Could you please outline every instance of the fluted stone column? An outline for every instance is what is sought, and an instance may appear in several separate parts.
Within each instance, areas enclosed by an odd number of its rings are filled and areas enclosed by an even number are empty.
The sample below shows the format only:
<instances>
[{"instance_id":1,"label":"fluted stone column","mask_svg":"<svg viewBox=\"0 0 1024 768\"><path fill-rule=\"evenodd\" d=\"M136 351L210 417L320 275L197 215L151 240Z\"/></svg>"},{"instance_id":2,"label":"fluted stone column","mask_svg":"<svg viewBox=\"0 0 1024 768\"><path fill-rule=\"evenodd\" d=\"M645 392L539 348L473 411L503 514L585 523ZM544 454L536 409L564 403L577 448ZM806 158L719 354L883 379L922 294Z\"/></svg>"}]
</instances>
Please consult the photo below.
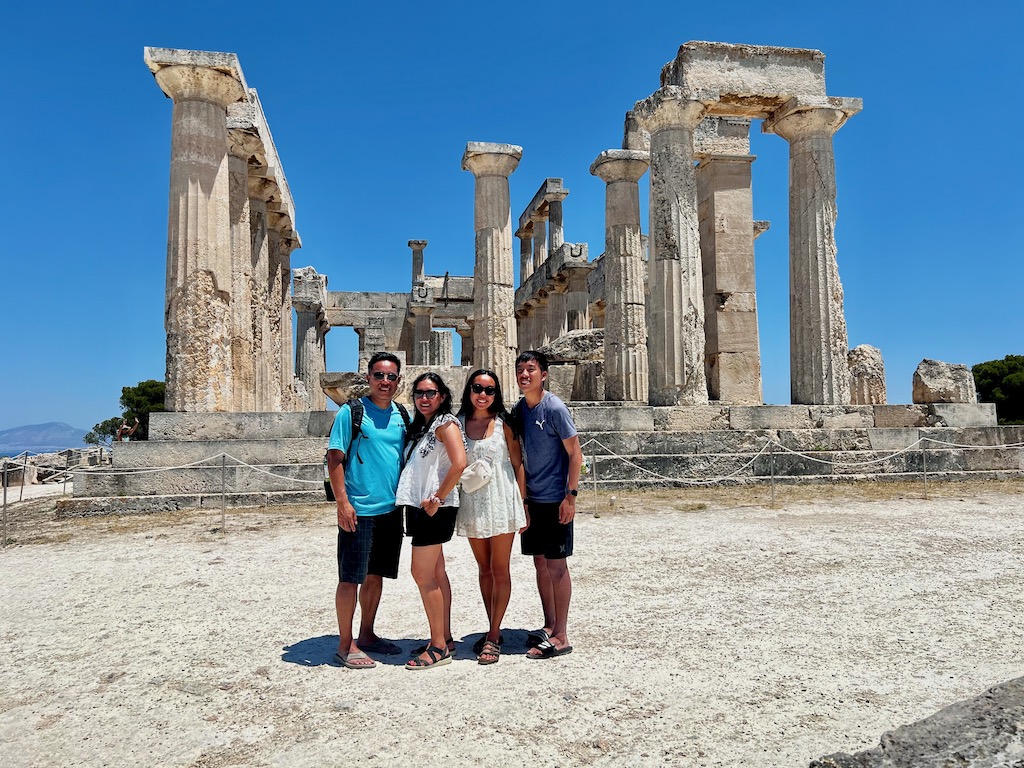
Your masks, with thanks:
<instances>
[{"instance_id":1,"label":"fluted stone column","mask_svg":"<svg viewBox=\"0 0 1024 768\"><path fill-rule=\"evenodd\" d=\"M534 266L533 259L533 235L531 230L522 228L515 233L516 237L520 238L520 247L519 280L521 286L532 276Z\"/></svg>"},{"instance_id":2,"label":"fluted stone column","mask_svg":"<svg viewBox=\"0 0 1024 768\"><path fill-rule=\"evenodd\" d=\"M604 378L606 400L647 402L649 397L647 335L644 286L644 267L641 234L638 180L648 169L649 157L648 152L633 150L609 150L601 153L589 169L606 183L605 227L606 231L605 256Z\"/></svg>"},{"instance_id":3,"label":"fluted stone column","mask_svg":"<svg viewBox=\"0 0 1024 768\"><path fill-rule=\"evenodd\" d=\"M326 397L320 385L320 375L326 372L325 347L325 337L330 328L325 315L327 280L326 276L319 274L311 267L294 270L294 283L293 302L296 312L296 350L295 363L296 377L304 384L308 400L307 407L311 410L326 410Z\"/></svg>"},{"instance_id":4,"label":"fluted stone column","mask_svg":"<svg viewBox=\"0 0 1024 768\"><path fill-rule=\"evenodd\" d=\"M286 263L283 259L286 252L280 233L271 228L268 232L268 252L269 256L267 309L269 325L269 332L267 340L268 366L270 376L268 386L270 399L269 410L274 411L284 410L284 391L282 384L285 372L291 364L284 365L284 351L281 304L290 284L284 277L284 268Z\"/></svg>"},{"instance_id":5,"label":"fluted stone column","mask_svg":"<svg viewBox=\"0 0 1024 768\"><path fill-rule=\"evenodd\" d=\"M432 364L429 358L432 328L433 307L413 305L408 308L413 320L413 354L412 365L428 365Z\"/></svg>"},{"instance_id":6,"label":"fluted stone column","mask_svg":"<svg viewBox=\"0 0 1024 768\"><path fill-rule=\"evenodd\" d=\"M700 256L693 146L693 131L706 111L703 104L677 97L670 88L664 88L636 106L636 113L650 133L650 255L648 275L650 299L647 310L650 375L649 402L653 405L706 404L708 400L704 356L705 343L703 282Z\"/></svg>"},{"instance_id":7,"label":"fluted stone column","mask_svg":"<svg viewBox=\"0 0 1024 768\"><path fill-rule=\"evenodd\" d=\"M475 180L474 215L475 229L474 310L473 324L474 346L473 365L494 370L499 376L504 387L508 389L515 380L514 360L517 353L517 332L514 313L512 234L510 198L508 177L514 172L522 156L522 148L515 145L475 142L468 142L462 161L462 168L473 173Z\"/></svg>"},{"instance_id":8,"label":"fluted stone column","mask_svg":"<svg viewBox=\"0 0 1024 768\"><path fill-rule=\"evenodd\" d=\"M555 340L568 331L567 314L567 298L564 285L555 285L548 295L548 325L547 334L550 340Z\"/></svg>"},{"instance_id":9,"label":"fluted stone column","mask_svg":"<svg viewBox=\"0 0 1024 768\"><path fill-rule=\"evenodd\" d=\"M588 280L589 269L577 268L570 268L568 271L569 275L566 287L566 331L589 329L591 327L589 305L590 307L590 299L587 278Z\"/></svg>"},{"instance_id":10,"label":"fluted stone column","mask_svg":"<svg viewBox=\"0 0 1024 768\"><path fill-rule=\"evenodd\" d=\"M412 251L412 285L423 285L425 280L424 263L424 250L428 243L426 240L408 240L408 246Z\"/></svg>"},{"instance_id":11,"label":"fluted stone column","mask_svg":"<svg viewBox=\"0 0 1024 768\"><path fill-rule=\"evenodd\" d=\"M568 194L568 190L562 190L557 193L544 196L548 203L548 254L554 254L564 244L563 201Z\"/></svg>"},{"instance_id":12,"label":"fluted stone column","mask_svg":"<svg viewBox=\"0 0 1024 768\"><path fill-rule=\"evenodd\" d=\"M848 342L843 303L843 292L838 272L835 227L837 214L833 135L859 107L859 99L828 99L829 106L805 105L794 99L764 123L763 130L779 134L790 143L790 317L791 395L793 404L850 404L850 385L847 361Z\"/></svg>"},{"instance_id":13,"label":"fluted stone column","mask_svg":"<svg viewBox=\"0 0 1024 768\"><path fill-rule=\"evenodd\" d=\"M429 343L429 361L427 364L432 366L449 367L453 365L453 349L451 332L447 330L432 330Z\"/></svg>"},{"instance_id":14,"label":"fluted stone column","mask_svg":"<svg viewBox=\"0 0 1024 768\"><path fill-rule=\"evenodd\" d=\"M251 301L252 313L255 390L254 404L256 411L266 412L272 410L270 350L270 316L268 310L269 288L269 241L267 225L267 206L265 201L258 197L249 197L252 264Z\"/></svg>"},{"instance_id":15,"label":"fluted stone column","mask_svg":"<svg viewBox=\"0 0 1024 768\"><path fill-rule=\"evenodd\" d=\"M547 241L547 217L535 211L530 215L530 219L533 224L533 272L542 267L548 258Z\"/></svg>"},{"instance_id":16,"label":"fluted stone column","mask_svg":"<svg viewBox=\"0 0 1024 768\"><path fill-rule=\"evenodd\" d=\"M174 64L154 72L159 87L173 100L165 322L167 335L166 408L171 411L210 412L231 410L233 385L232 348L233 317L231 312L232 270L230 195L226 105L246 97L240 81L218 70L193 64Z\"/></svg>"},{"instance_id":17,"label":"fluted stone column","mask_svg":"<svg viewBox=\"0 0 1024 768\"><path fill-rule=\"evenodd\" d=\"M231 308L232 312L231 349L233 389L231 410L245 412L256 411L256 386L255 357L253 348L252 275L252 245L248 180L247 154L243 148L232 141L229 154L232 275Z\"/></svg>"},{"instance_id":18,"label":"fluted stone column","mask_svg":"<svg viewBox=\"0 0 1024 768\"><path fill-rule=\"evenodd\" d=\"M534 300L532 314L533 322L531 326L532 333L531 348L536 349L547 344L551 340L549 315L550 309L550 293L545 290L540 290Z\"/></svg>"}]
</instances>

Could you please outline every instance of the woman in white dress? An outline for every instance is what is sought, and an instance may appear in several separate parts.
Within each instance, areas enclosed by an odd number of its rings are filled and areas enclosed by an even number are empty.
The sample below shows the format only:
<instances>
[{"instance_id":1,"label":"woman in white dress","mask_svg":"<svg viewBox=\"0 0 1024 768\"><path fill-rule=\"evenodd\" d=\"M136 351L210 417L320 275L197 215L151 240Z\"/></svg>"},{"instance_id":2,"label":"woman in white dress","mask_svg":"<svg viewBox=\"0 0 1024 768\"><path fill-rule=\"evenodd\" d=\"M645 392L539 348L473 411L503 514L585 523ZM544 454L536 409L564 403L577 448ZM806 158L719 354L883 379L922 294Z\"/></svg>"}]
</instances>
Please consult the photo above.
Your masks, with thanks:
<instances>
[{"instance_id":1,"label":"woman in white dress","mask_svg":"<svg viewBox=\"0 0 1024 768\"><path fill-rule=\"evenodd\" d=\"M459 501L458 483L466 464L466 445L460 422L451 414L451 392L439 375L429 372L417 377L412 385L416 414L410 426L406 452L406 462L399 479L395 504L406 507L406 534L412 538L412 575L419 589L429 625L430 637L426 647L407 662L406 669L422 670L450 663L453 645L450 641L451 588L446 572L442 547L453 535Z\"/></svg>"},{"instance_id":2,"label":"woman in white dress","mask_svg":"<svg viewBox=\"0 0 1024 768\"><path fill-rule=\"evenodd\" d=\"M523 503L525 479L520 446L514 434L503 400L500 384L495 371L480 369L471 374L464 389L459 415L467 437L469 462L485 461L491 469L491 480L473 492L463 489L456 527L459 535L468 537L478 566L480 588L489 624L488 631L473 647L479 664L493 664L499 660L502 639L500 629L511 595L510 560L515 532L524 530L528 523Z\"/></svg>"}]
</instances>

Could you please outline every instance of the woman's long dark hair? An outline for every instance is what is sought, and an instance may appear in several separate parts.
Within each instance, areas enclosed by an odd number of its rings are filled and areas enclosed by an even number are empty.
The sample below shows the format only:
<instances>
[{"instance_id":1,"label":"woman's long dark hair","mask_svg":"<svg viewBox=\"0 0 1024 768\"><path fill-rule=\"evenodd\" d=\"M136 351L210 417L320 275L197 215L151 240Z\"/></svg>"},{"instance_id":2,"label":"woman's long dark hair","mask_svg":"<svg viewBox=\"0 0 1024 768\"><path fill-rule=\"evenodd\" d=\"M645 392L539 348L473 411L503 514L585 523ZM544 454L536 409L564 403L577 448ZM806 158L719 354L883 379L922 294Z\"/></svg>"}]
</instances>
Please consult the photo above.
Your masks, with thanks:
<instances>
[{"instance_id":1,"label":"woman's long dark hair","mask_svg":"<svg viewBox=\"0 0 1024 768\"><path fill-rule=\"evenodd\" d=\"M503 397L500 380L495 372L489 369L477 369L468 377L463 391L461 403L458 415L468 417L476 409L472 403L472 396L471 387L477 377L485 375L490 377L495 381L496 391L492 403L488 409L489 413L498 416L516 432L515 426L511 417L506 408Z\"/></svg>"},{"instance_id":2,"label":"woman's long dark hair","mask_svg":"<svg viewBox=\"0 0 1024 768\"><path fill-rule=\"evenodd\" d=\"M415 379L412 386L412 396L415 415L408 429L408 442L413 443L419 440L428 430L433 421L440 415L452 413L452 396L449 388L438 374L431 372L425 372ZM435 385L442 399L438 408L432 415L429 424L415 405L415 392L423 381L428 381Z\"/></svg>"}]
</instances>

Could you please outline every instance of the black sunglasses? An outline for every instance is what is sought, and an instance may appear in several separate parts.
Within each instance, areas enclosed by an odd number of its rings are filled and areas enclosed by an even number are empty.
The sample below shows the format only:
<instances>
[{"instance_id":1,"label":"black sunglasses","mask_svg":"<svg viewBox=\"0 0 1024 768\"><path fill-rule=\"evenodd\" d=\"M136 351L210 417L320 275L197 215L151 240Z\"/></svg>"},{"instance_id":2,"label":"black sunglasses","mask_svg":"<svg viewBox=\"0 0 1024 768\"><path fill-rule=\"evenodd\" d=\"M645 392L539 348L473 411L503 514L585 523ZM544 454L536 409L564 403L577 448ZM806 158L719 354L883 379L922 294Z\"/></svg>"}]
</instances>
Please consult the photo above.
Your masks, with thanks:
<instances>
[{"instance_id":1,"label":"black sunglasses","mask_svg":"<svg viewBox=\"0 0 1024 768\"><path fill-rule=\"evenodd\" d=\"M373 378L378 381L382 381L386 378L390 382L396 382L399 378L399 374L393 373L386 373L378 371L374 371L372 374Z\"/></svg>"},{"instance_id":2,"label":"black sunglasses","mask_svg":"<svg viewBox=\"0 0 1024 768\"><path fill-rule=\"evenodd\" d=\"M414 391L414 398L425 398L431 400L435 398L439 395L439 391L435 389L429 390L422 390L418 389Z\"/></svg>"},{"instance_id":3,"label":"black sunglasses","mask_svg":"<svg viewBox=\"0 0 1024 768\"><path fill-rule=\"evenodd\" d=\"M483 393L489 396L493 396L497 393L497 388L492 386L484 386L477 383L471 384L471 389L474 394L479 394Z\"/></svg>"}]
</instances>

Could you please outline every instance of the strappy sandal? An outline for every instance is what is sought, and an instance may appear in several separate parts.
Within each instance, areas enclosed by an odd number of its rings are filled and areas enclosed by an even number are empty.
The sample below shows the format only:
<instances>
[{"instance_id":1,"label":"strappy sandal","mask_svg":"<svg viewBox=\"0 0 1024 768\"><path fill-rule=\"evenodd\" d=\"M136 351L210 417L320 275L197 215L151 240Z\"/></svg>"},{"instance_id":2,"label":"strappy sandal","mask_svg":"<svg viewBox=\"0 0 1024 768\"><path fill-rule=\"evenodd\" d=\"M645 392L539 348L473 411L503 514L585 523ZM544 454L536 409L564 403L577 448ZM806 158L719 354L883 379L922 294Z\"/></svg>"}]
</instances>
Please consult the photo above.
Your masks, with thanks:
<instances>
[{"instance_id":1,"label":"strappy sandal","mask_svg":"<svg viewBox=\"0 0 1024 768\"><path fill-rule=\"evenodd\" d=\"M474 655L480 655L487 640L486 634L485 634L475 642L472 648ZM504 642L503 634L499 633L497 644L500 647Z\"/></svg>"},{"instance_id":2,"label":"strappy sandal","mask_svg":"<svg viewBox=\"0 0 1024 768\"><path fill-rule=\"evenodd\" d=\"M429 656L429 659L423 659L416 657L412 658L406 663L405 668L411 670L422 670L449 664L453 658L447 650L431 645L429 645L424 652Z\"/></svg>"},{"instance_id":3,"label":"strappy sandal","mask_svg":"<svg viewBox=\"0 0 1024 768\"><path fill-rule=\"evenodd\" d=\"M456 651L456 644L453 638L449 637L446 641L447 649L450 655L454 656ZM430 646L429 642L414 649L413 654L415 657L426 653Z\"/></svg>"},{"instance_id":4,"label":"strappy sandal","mask_svg":"<svg viewBox=\"0 0 1024 768\"><path fill-rule=\"evenodd\" d=\"M480 653L477 658L478 665L487 665L497 663L500 658L500 645L489 640L484 642Z\"/></svg>"}]
</instances>

